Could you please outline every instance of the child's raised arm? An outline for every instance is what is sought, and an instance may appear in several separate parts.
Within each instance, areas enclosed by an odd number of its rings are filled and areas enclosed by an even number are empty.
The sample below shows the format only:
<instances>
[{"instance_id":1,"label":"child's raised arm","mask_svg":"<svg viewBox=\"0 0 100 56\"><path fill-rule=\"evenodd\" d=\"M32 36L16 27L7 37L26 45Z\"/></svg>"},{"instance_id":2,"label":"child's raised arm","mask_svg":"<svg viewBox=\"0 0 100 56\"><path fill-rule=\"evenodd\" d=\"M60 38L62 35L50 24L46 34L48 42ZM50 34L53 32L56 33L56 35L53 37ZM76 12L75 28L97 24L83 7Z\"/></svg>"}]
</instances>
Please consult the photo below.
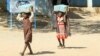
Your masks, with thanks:
<instances>
[{"instance_id":1,"label":"child's raised arm","mask_svg":"<svg viewBox=\"0 0 100 56\"><path fill-rule=\"evenodd\" d=\"M29 18L30 22L33 22L34 14L34 10L32 5L29 9L31 13L30 17Z\"/></svg>"},{"instance_id":2,"label":"child's raised arm","mask_svg":"<svg viewBox=\"0 0 100 56\"><path fill-rule=\"evenodd\" d=\"M31 12L31 16L29 18L30 22L33 22L34 14L35 13Z\"/></svg>"}]
</instances>

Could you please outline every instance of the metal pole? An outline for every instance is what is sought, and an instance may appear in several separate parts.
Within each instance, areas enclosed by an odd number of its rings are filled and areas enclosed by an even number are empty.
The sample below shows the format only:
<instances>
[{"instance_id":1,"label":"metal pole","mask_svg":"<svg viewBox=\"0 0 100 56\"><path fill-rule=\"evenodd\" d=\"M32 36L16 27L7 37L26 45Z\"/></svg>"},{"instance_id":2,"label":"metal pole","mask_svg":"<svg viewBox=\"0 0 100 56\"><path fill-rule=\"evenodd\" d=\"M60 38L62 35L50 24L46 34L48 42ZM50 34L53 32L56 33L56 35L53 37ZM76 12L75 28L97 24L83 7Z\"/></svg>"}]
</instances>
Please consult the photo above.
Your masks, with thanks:
<instances>
[{"instance_id":1,"label":"metal pole","mask_svg":"<svg viewBox=\"0 0 100 56\"><path fill-rule=\"evenodd\" d=\"M14 29L13 28L13 24L12 15L14 14L10 13L10 30Z\"/></svg>"},{"instance_id":2,"label":"metal pole","mask_svg":"<svg viewBox=\"0 0 100 56\"><path fill-rule=\"evenodd\" d=\"M34 27L35 31L37 27L36 24L37 24L36 21L36 15L34 13Z\"/></svg>"},{"instance_id":3,"label":"metal pole","mask_svg":"<svg viewBox=\"0 0 100 56\"><path fill-rule=\"evenodd\" d=\"M35 7L37 5L36 1L37 3L37 0L34 0L34 8L33 7L34 11L34 28L36 32L37 25L36 18L36 13L35 15L36 10L35 12L36 8Z\"/></svg>"}]
</instances>

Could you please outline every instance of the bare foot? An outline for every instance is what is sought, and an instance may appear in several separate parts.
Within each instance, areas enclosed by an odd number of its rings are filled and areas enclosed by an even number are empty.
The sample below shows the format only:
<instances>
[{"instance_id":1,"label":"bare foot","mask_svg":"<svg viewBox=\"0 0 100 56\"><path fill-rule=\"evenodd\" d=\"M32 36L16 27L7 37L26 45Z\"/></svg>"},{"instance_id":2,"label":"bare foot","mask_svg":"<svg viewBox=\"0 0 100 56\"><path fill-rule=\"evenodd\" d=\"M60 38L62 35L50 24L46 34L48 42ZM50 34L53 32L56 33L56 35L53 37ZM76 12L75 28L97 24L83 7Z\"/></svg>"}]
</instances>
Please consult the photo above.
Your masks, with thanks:
<instances>
[{"instance_id":1,"label":"bare foot","mask_svg":"<svg viewBox=\"0 0 100 56\"><path fill-rule=\"evenodd\" d=\"M58 48L61 48L63 46L59 45Z\"/></svg>"},{"instance_id":2,"label":"bare foot","mask_svg":"<svg viewBox=\"0 0 100 56\"><path fill-rule=\"evenodd\" d=\"M24 53L21 52L20 55L23 56L24 56Z\"/></svg>"},{"instance_id":3,"label":"bare foot","mask_svg":"<svg viewBox=\"0 0 100 56\"><path fill-rule=\"evenodd\" d=\"M61 46L61 48L65 48L65 46Z\"/></svg>"},{"instance_id":4,"label":"bare foot","mask_svg":"<svg viewBox=\"0 0 100 56\"><path fill-rule=\"evenodd\" d=\"M33 55L33 52L29 52L31 53L27 53L27 55Z\"/></svg>"}]
</instances>

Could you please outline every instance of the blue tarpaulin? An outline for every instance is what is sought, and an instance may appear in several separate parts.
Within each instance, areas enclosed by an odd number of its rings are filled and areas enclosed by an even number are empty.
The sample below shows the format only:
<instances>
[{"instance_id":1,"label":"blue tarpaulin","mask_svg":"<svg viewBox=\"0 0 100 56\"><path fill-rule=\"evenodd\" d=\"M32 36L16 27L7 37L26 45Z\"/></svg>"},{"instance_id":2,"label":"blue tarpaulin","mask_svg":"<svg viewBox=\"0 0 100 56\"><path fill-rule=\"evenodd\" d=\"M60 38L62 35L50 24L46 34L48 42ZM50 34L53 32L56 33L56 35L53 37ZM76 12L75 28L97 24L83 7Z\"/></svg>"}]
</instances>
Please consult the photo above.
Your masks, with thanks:
<instances>
[{"instance_id":1,"label":"blue tarpaulin","mask_svg":"<svg viewBox=\"0 0 100 56\"><path fill-rule=\"evenodd\" d=\"M70 6L79 7L87 7L87 0L70 0Z\"/></svg>"},{"instance_id":2,"label":"blue tarpaulin","mask_svg":"<svg viewBox=\"0 0 100 56\"><path fill-rule=\"evenodd\" d=\"M100 0L92 0L93 6L94 7L100 7Z\"/></svg>"}]
</instances>

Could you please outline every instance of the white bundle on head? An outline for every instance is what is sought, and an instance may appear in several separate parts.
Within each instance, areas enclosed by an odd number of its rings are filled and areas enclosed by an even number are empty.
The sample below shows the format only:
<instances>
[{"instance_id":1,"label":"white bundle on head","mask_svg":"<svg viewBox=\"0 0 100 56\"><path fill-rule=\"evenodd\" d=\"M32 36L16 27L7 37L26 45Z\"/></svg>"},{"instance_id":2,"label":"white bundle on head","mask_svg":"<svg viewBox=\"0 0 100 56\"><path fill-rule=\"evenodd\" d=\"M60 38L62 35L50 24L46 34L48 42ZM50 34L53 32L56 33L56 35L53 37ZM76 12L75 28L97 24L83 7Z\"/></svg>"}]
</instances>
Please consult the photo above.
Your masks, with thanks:
<instances>
[{"instance_id":1,"label":"white bundle on head","mask_svg":"<svg viewBox=\"0 0 100 56\"><path fill-rule=\"evenodd\" d=\"M18 7L20 12L25 12L26 13L30 12L30 8L33 6L30 4L24 4L26 5L22 5Z\"/></svg>"},{"instance_id":2,"label":"white bundle on head","mask_svg":"<svg viewBox=\"0 0 100 56\"><path fill-rule=\"evenodd\" d=\"M61 12L67 12L68 10L68 6L66 5L60 4L62 5L55 5L54 8L55 13L56 12L60 11Z\"/></svg>"}]
</instances>

